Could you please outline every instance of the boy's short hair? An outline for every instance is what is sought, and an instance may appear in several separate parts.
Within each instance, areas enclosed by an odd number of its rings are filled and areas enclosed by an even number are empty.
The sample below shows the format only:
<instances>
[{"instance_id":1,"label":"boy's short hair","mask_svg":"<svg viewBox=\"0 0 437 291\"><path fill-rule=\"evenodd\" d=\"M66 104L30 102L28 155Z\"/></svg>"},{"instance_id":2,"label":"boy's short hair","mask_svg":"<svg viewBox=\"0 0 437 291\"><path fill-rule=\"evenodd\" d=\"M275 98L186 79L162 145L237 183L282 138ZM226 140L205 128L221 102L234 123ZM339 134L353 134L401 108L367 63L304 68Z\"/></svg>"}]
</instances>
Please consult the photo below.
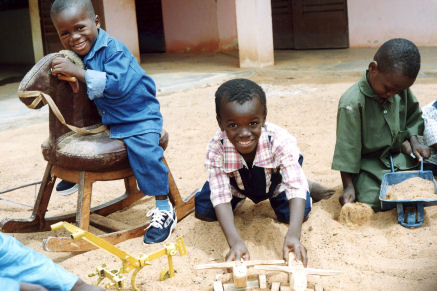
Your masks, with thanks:
<instances>
[{"instance_id":1,"label":"boy's short hair","mask_svg":"<svg viewBox=\"0 0 437 291\"><path fill-rule=\"evenodd\" d=\"M94 20L95 18L95 12L91 1L89 0L55 0L51 7L50 14L51 18L52 18L61 12L67 9L68 8L74 7L78 7L88 12L91 19Z\"/></svg>"},{"instance_id":2,"label":"boy's short hair","mask_svg":"<svg viewBox=\"0 0 437 291\"><path fill-rule=\"evenodd\" d=\"M415 79L420 69L420 65L421 59L419 51L416 45L412 42L406 39L400 38L396 38L385 42L377 51L373 59L377 62L378 70L384 73L399 73L410 78Z\"/></svg>"},{"instance_id":3,"label":"boy's short hair","mask_svg":"<svg viewBox=\"0 0 437 291\"><path fill-rule=\"evenodd\" d=\"M220 85L215 94L215 98L216 112L217 116L220 116L220 107L223 101L230 102L237 101L240 105L254 98L258 98L260 102L264 107L264 113L267 113L266 101L266 97L265 93L261 87L256 83L252 81L247 79L240 78L238 79L234 79L227 81L221 85Z\"/></svg>"}]
</instances>

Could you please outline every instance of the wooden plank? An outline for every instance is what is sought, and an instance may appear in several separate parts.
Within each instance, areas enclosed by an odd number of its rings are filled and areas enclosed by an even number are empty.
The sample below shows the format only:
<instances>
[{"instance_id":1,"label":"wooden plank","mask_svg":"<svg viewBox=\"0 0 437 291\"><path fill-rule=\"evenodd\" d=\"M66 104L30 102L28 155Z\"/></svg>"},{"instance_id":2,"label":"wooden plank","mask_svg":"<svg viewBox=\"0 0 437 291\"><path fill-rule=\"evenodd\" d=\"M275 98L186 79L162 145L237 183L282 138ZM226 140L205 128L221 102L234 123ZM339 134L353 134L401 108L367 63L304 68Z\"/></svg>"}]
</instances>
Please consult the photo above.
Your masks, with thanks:
<instances>
[{"instance_id":1,"label":"wooden plank","mask_svg":"<svg viewBox=\"0 0 437 291\"><path fill-rule=\"evenodd\" d=\"M194 269L200 270L202 269L206 269L227 268L232 268L236 263L236 261L232 261L230 262L215 263L207 264L203 264L194 266ZM263 265L268 265L273 264L271 265L278 264L283 264L285 260L252 260L250 261L243 261L243 262L246 266Z\"/></svg>"},{"instance_id":2,"label":"wooden plank","mask_svg":"<svg viewBox=\"0 0 437 291\"><path fill-rule=\"evenodd\" d=\"M324 291L324 289L321 284L317 283L316 283L314 287L314 291Z\"/></svg>"},{"instance_id":3,"label":"wooden plank","mask_svg":"<svg viewBox=\"0 0 437 291\"><path fill-rule=\"evenodd\" d=\"M289 267L294 269L294 271L293 272L289 274L290 286L293 286L294 290L295 291L306 291L307 287L307 282L306 273L302 262L297 260L296 259L294 252L290 252L289 255L288 265Z\"/></svg>"},{"instance_id":4,"label":"wooden plank","mask_svg":"<svg viewBox=\"0 0 437 291\"><path fill-rule=\"evenodd\" d=\"M264 289L267 288L267 284L266 275L264 274L260 274L259 277L259 287L260 289Z\"/></svg>"},{"instance_id":5,"label":"wooden plank","mask_svg":"<svg viewBox=\"0 0 437 291\"><path fill-rule=\"evenodd\" d=\"M117 231L119 231L132 228L132 226L116 220L103 216L96 214L91 214L90 217L90 223L95 226L111 230L112 232Z\"/></svg>"},{"instance_id":6,"label":"wooden plank","mask_svg":"<svg viewBox=\"0 0 437 291\"><path fill-rule=\"evenodd\" d=\"M287 286L280 286L280 291L292 291L291 287Z\"/></svg>"},{"instance_id":7,"label":"wooden plank","mask_svg":"<svg viewBox=\"0 0 437 291\"><path fill-rule=\"evenodd\" d=\"M69 237L49 237L43 240L43 246L44 250L49 251L66 251L70 252L79 251L87 251L97 249L97 247L86 241L81 239L75 240ZM149 223L142 225L126 230L107 234L99 235L100 238L104 239L114 245L126 240L144 235L146 229Z\"/></svg>"},{"instance_id":8,"label":"wooden plank","mask_svg":"<svg viewBox=\"0 0 437 291\"><path fill-rule=\"evenodd\" d=\"M247 287L247 266L240 262L241 263L236 263L233 267L233 281L236 288L243 288Z\"/></svg>"},{"instance_id":9,"label":"wooden plank","mask_svg":"<svg viewBox=\"0 0 437 291\"><path fill-rule=\"evenodd\" d=\"M255 270L276 271L281 271L290 273L294 272L294 267L285 266L277 265L257 265L253 267ZM309 268L304 268L305 271L307 275L315 275L324 276L337 275L341 273L340 271L336 270L323 269Z\"/></svg>"},{"instance_id":10,"label":"wooden plank","mask_svg":"<svg viewBox=\"0 0 437 291\"><path fill-rule=\"evenodd\" d=\"M251 290L255 290L260 287L259 286L258 280L250 280L252 281L247 281L247 286L244 288L236 288L234 284L235 283L229 283L223 284L223 290L226 291L232 291Z\"/></svg>"},{"instance_id":11,"label":"wooden plank","mask_svg":"<svg viewBox=\"0 0 437 291\"><path fill-rule=\"evenodd\" d=\"M213 290L216 291L223 291L223 286L221 281L214 281L213 286Z\"/></svg>"},{"instance_id":12,"label":"wooden plank","mask_svg":"<svg viewBox=\"0 0 437 291\"><path fill-rule=\"evenodd\" d=\"M280 282L272 282L271 291L279 291L280 287Z\"/></svg>"}]
</instances>

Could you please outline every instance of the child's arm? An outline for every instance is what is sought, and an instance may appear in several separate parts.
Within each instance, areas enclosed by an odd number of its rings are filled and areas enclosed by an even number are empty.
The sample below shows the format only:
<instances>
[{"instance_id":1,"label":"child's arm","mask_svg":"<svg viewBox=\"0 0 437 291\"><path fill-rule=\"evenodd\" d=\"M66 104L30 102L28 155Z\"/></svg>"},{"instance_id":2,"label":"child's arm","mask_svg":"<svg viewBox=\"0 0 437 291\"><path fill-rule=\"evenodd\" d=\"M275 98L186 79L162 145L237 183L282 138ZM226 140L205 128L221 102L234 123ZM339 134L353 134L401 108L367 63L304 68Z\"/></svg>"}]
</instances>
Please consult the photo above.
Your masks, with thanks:
<instances>
[{"instance_id":1,"label":"child's arm","mask_svg":"<svg viewBox=\"0 0 437 291\"><path fill-rule=\"evenodd\" d=\"M215 206L216 215L223 231L227 240L230 249L226 256L226 261L238 261L242 258L245 260L250 260L250 256L246 246L244 242L237 231L234 221L234 217L231 204L229 203L223 203Z\"/></svg>"},{"instance_id":2,"label":"child's arm","mask_svg":"<svg viewBox=\"0 0 437 291\"><path fill-rule=\"evenodd\" d=\"M285 237L283 249L283 256L284 260L288 261L288 255L290 251L294 252L297 260L301 260L306 268L307 264L307 255L306 248L301 244L300 240L301 232L301 228L303 220L305 208L305 199L299 198L293 198L289 200L290 216L289 228Z\"/></svg>"},{"instance_id":3,"label":"child's arm","mask_svg":"<svg viewBox=\"0 0 437 291\"><path fill-rule=\"evenodd\" d=\"M57 57L53 59L52 64L52 74L55 76L59 74L62 74L68 76L75 77L82 82L85 82L85 70L76 65L67 58L61 57Z\"/></svg>"},{"instance_id":4,"label":"child's arm","mask_svg":"<svg viewBox=\"0 0 437 291\"><path fill-rule=\"evenodd\" d=\"M341 171L341 176L343 187L343 194L340 196L339 201L341 205L343 205L347 203L351 203L355 201L356 197L355 193L355 189L352 182L352 174L350 173Z\"/></svg>"}]
</instances>

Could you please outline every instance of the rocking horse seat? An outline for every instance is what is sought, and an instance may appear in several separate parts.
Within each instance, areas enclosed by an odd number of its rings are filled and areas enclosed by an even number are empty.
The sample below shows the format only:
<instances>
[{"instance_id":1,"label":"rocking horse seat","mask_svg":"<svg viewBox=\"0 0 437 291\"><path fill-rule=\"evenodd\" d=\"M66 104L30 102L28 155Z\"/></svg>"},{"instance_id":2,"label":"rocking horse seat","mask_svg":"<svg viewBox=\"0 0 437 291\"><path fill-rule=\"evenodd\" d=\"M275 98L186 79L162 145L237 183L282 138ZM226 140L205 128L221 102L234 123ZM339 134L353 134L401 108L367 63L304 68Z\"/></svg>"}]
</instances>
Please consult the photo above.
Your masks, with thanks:
<instances>
[{"instance_id":1,"label":"rocking horse seat","mask_svg":"<svg viewBox=\"0 0 437 291\"><path fill-rule=\"evenodd\" d=\"M104 131L100 133L91 135L81 135L71 131L59 137L56 141L54 155L53 157L52 148L48 138L41 146L44 159L51 162L55 165L75 170L98 172L106 171L109 169L116 170L129 168L129 163L126 148L122 140L114 139L110 139L108 131ZM168 134L163 128L159 144L165 151L168 143Z\"/></svg>"}]
</instances>

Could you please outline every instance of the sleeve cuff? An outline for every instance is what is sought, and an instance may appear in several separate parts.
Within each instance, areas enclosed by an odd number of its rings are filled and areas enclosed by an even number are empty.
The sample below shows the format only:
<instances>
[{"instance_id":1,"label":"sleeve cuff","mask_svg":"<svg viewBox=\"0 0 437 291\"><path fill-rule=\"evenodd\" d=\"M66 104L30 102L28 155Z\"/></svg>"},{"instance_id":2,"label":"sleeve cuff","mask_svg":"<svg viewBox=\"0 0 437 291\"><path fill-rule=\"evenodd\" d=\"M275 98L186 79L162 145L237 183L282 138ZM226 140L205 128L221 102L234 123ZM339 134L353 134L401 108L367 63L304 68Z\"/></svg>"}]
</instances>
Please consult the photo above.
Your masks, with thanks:
<instances>
[{"instance_id":1,"label":"sleeve cuff","mask_svg":"<svg viewBox=\"0 0 437 291\"><path fill-rule=\"evenodd\" d=\"M90 100L94 100L95 98L99 98L103 97L103 93L106 85L106 73L104 72L93 70L89 70L89 69L85 71L85 77L87 88L87 93Z\"/></svg>"}]
</instances>

